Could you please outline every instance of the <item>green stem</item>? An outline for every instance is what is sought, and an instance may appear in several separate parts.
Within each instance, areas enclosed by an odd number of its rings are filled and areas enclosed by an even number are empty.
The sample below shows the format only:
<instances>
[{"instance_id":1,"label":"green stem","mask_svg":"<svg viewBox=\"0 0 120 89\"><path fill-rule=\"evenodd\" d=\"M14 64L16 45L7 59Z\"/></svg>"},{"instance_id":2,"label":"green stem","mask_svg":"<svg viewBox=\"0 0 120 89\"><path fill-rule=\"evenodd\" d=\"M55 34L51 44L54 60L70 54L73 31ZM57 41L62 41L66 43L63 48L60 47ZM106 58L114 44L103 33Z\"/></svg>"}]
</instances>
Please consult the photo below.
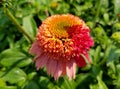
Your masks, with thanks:
<instances>
[{"instance_id":1,"label":"green stem","mask_svg":"<svg viewBox=\"0 0 120 89\"><path fill-rule=\"evenodd\" d=\"M101 3L101 0L96 1L98 2L97 5L97 9L95 17L93 24L93 27L91 28L94 28L96 24L96 21L99 15Z\"/></svg>"},{"instance_id":2,"label":"green stem","mask_svg":"<svg viewBox=\"0 0 120 89\"><path fill-rule=\"evenodd\" d=\"M19 23L9 10L10 9L5 8L5 12L7 15L11 20L19 29L29 40L32 44L34 40L33 39L25 30Z\"/></svg>"}]
</instances>

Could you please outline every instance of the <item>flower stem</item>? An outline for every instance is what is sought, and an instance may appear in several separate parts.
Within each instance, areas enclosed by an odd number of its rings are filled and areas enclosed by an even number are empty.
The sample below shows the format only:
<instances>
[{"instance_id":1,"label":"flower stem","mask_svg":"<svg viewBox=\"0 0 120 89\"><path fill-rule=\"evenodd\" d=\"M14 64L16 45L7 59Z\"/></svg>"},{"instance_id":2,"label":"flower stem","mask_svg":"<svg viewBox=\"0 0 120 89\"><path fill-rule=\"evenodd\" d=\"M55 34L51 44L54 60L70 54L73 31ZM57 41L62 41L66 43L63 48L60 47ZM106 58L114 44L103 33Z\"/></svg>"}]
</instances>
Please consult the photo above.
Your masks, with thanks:
<instances>
[{"instance_id":1,"label":"flower stem","mask_svg":"<svg viewBox=\"0 0 120 89\"><path fill-rule=\"evenodd\" d=\"M101 3L101 0L98 0L97 5L97 9L95 17L93 24L93 27L91 28L94 28L96 24L96 21L99 15Z\"/></svg>"},{"instance_id":2,"label":"flower stem","mask_svg":"<svg viewBox=\"0 0 120 89\"><path fill-rule=\"evenodd\" d=\"M25 30L19 23L9 10L10 9L5 8L5 12L7 15L11 20L19 29L25 36L29 39L30 43L33 43L34 40L33 39Z\"/></svg>"}]
</instances>

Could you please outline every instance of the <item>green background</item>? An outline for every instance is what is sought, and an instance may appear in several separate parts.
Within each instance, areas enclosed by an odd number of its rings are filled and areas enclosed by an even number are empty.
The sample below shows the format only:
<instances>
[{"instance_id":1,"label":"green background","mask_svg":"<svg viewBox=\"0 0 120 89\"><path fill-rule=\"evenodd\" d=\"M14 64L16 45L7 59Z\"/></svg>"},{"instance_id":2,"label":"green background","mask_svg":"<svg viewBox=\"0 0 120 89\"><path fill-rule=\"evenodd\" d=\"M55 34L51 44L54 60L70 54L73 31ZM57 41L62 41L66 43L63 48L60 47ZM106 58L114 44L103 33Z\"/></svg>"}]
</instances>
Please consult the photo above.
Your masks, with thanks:
<instances>
[{"instance_id":1,"label":"green background","mask_svg":"<svg viewBox=\"0 0 120 89\"><path fill-rule=\"evenodd\" d=\"M0 0L0 89L120 89L120 0ZM31 46L30 40L21 32L19 28L10 18L5 9L9 10L16 19L19 24L24 28L27 34L28 34L34 39L39 26L44 19L51 15L58 14L65 14L69 13L79 17L84 20L91 30L91 35L93 38L95 43L94 45L89 52L90 57L92 61L92 65L88 65L84 68L77 68L76 79L69 81L67 76L63 77L62 77L57 81L56 82L53 78L46 74L46 70L44 69L38 70L37 72L33 62L32 61L33 56L30 55L28 51Z\"/></svg>"}]
</instances>

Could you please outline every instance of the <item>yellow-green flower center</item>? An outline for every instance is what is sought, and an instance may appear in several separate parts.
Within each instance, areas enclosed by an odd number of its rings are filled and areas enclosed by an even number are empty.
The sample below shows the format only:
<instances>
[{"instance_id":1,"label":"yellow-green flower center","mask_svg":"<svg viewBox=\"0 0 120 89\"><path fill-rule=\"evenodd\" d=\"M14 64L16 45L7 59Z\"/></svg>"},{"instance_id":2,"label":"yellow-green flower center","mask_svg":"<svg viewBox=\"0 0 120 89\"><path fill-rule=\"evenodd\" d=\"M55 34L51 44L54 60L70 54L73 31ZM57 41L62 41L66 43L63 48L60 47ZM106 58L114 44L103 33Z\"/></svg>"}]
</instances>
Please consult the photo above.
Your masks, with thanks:
<instances>
[{"instance_id":1,"label":"yellow-green flower center","mask_svg":"<svg viewBox=\"0 0 120 89\"><path fill-rule=\"evenodd\" d=\"M51 34L58 38L68 38L68 34L66 30L66 26L68 26L68 24L64 22L60 22L58 23L57 23L54 25L53 26L50 31L51 31Z\"/></svg>"}]
</instances>

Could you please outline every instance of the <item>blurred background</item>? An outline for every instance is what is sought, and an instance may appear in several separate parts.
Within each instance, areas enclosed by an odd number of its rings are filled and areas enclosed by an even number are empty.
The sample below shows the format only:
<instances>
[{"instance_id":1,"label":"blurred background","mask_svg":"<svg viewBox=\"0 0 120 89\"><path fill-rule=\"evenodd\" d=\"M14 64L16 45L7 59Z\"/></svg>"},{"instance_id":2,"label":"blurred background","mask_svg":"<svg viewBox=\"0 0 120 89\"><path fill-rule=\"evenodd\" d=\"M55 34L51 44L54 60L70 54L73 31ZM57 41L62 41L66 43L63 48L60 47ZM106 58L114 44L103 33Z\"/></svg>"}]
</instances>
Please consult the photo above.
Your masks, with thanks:
<instances>
[{"instance_id":1,"label":"blurred background","mask_svg":"<svg viewBox=\"0 0 120 89\"><path fill-rule=\"evenodd\" d=\"M0 0L0 89L120 89L120 0ZM33 56L30 55L28 51L31 46L31 40L20 30L20 26L22 26L26 33L29 34L32 39L36 39L35 38L38 28L41 24L43 20L52 15L57 14L68 14L68 13L79 17L84 20L91 30L91 35L93 38L95 43L89 52L90 57L92 61L92 65L88 65L84 68L77 68L76 79L69 81L67 77L62 77L56 82L53 78L46 74L46 70L44 69L37 71L32 61Z\"/></svg>"}]
</instances>

